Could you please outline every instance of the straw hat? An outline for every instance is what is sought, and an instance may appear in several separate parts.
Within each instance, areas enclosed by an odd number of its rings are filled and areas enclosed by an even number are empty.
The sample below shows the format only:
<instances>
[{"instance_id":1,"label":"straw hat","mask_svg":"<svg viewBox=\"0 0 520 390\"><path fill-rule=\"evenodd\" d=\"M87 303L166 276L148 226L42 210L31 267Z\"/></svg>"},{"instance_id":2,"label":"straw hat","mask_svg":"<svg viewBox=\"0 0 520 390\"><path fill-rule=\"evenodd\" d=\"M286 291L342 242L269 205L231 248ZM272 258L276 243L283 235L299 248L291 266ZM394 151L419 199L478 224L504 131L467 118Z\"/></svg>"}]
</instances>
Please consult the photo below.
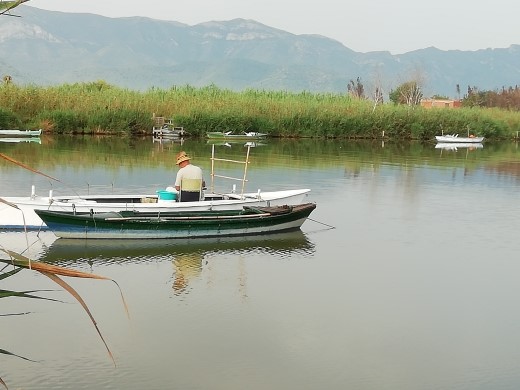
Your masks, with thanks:
<instances>
[{"instance_id":1,"label":"straw hat","mask_svg":"<svg viewBox=\"0 0 520 390\"><path fill-rule=\"evenodd\" d=\"M180 151L176 158L176 165L178 165L182 162L185 161L189 161L190 159L190 158L186 153L185 151Z\"/></svg>"}]
</instances>

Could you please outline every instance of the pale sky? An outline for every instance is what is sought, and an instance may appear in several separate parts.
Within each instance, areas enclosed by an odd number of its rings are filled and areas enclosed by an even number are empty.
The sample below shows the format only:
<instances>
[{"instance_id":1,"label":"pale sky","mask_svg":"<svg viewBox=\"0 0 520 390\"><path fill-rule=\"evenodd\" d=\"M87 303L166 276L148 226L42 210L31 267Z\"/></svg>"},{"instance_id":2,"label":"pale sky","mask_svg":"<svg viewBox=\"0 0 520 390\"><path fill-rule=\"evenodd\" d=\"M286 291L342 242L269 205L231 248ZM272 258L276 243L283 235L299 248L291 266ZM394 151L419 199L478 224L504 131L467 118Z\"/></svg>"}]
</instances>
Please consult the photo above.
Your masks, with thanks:
<instances>
[{"instance_id":1,"label":"pale sky","mask_svg":"<svg viewBox=\"0 0 520 390\"><path fill-rule=\"evenodd\" d=\"M293 0L64 0L31 0L27 5L43 9L67 12L92 13L110 17L143 16L158 19L175 21L191 25L209 21L222 21L237 18L252 19L263 24L295 34L318 34L337 40L349 48L358 52L387 51L397 54L433 46L442 50L474 50L490 48L506 48L513 44L520 44L519 0L434 0L430 1L412 0L324 0L315 1Z\"/></svg>"}]
</instances>

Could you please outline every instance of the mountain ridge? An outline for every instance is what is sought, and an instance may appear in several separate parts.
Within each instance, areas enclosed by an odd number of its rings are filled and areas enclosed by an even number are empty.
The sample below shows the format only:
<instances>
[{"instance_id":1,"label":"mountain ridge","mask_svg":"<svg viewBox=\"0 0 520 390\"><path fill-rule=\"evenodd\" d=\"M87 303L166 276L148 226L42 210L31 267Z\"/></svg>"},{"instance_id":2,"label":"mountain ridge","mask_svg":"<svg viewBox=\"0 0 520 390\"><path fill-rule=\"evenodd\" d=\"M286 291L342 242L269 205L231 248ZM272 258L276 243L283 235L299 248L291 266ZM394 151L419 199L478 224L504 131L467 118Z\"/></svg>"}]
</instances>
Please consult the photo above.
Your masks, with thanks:
<instances>
[{"instance_id":1,"label":"mountain ridge","mask_svg":"<svg viewBox=\"0 0 520 390\"><path fill-rule=\"evenodd\" d=\"M102 80L124 88L144 90L154 87L166 89L188 84L199 88L211 84L234 90L254 89L300 91L320 93L346 93L348 82L360 78L367 94L377 86L387 92L411 78L420 80L425 96L438 95L456 97L458 84L462 95L469 87L477 87L482 90L494 90L517 85L520 78L520 45L512 45L507 48L485 49L474 51L451 50L445 51L432 47L397 55L384 51L362 53L351 50L338 41L316 34L297 35L248 19L234 19L227 21L209 21L190 26L179 22L158 20L145 17L112 18L91 14L78 14L44 10L24 5L16 9L21 18L3 18L0 27L0 64L3 75L9 74L17 84L49 85Z\"/></svg>"}]
</instances>

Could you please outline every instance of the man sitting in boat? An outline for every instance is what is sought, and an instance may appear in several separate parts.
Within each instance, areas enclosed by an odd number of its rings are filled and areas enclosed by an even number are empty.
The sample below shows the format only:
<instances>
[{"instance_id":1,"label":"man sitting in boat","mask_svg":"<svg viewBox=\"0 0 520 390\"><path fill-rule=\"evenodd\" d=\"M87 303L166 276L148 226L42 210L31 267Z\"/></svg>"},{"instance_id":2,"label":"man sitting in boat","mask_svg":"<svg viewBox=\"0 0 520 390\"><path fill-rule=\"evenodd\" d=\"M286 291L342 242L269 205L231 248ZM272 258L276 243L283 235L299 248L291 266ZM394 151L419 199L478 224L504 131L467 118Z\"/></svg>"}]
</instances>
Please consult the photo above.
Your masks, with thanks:
<instances>
[{"instance_id":1,"label":"man sitting in boat","mask_svg":"<svg viewBox=\"0 0 520 390\"><path fill-rule=\"evenodd\" d=\"M190 163L190 158L185 151L180 151L176 158L176 165L180 166L176 177L175 186L180 195L179 201L183 202L200 201L202 194L202 189L205 185L201 168Z\"/></svg>"}]
</instances>

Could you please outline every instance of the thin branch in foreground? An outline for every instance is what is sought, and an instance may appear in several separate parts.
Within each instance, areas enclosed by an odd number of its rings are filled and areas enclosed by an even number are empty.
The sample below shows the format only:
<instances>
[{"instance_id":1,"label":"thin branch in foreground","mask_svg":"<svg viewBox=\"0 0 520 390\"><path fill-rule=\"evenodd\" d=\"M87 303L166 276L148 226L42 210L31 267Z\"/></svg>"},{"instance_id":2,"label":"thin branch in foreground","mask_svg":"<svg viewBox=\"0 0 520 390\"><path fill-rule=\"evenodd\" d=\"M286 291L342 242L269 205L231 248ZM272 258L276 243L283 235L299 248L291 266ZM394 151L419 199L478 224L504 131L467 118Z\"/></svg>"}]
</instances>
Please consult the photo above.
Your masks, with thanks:
<instances>
[{"instance_id":1,"label":"thin branch in foreground","mask_svg":"<svg viewBox=\"0 0 520 390\"><path fill-rule=\"evenodd\" d=\"M69 293L79 302L90 318L98 334L105 346L111 359L116 367L116 363L114 357L100 331L95 320L88 307L84 301L74 288L64 281L58 275L63 276L105 280L109 280L114 282L120 291L127 316L129 317L129 311L120 287L115 281L109 278L95 274L87 273L49 264L40 262L32 261L26 257L18 253L0 247L0 250L11 256L9 260L4 259L0 259L0 262L11 264L15 266L34 270L48 277Z\"/></svg>"}]
</instances>

